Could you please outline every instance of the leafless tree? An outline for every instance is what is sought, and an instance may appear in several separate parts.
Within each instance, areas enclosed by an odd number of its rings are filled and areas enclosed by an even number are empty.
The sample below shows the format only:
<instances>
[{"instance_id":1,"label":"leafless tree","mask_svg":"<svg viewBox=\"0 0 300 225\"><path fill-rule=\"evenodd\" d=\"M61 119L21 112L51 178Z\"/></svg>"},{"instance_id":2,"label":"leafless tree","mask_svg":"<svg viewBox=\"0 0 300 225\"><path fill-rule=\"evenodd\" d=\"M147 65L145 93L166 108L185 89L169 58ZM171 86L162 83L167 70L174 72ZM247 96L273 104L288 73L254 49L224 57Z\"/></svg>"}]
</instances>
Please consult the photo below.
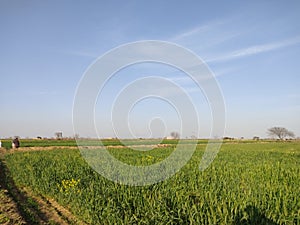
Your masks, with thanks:
<instances>
[{"instance_id":1,"label":"leafless tree","mask_svg":"<svg viewBox=\"0 0 300 225\"><path fill-rule=\"evenodd\" d=\"M270 136L277 137L281 140L283 140L287 137L294 138L295 136L295 134L291 131L290 131L283 127L273 127L268 129L268 135Z\"/></svg>"},{"instance_id":2,"label":"leafless tree","mask_svg":"<svg viewBox=\"0 0 300 225\"><path fill-rule=\"evenodd\" d=\"M292 131L288 131L287 136L291 138L295 138L295 135Z\"/></svg>"}]
</instances>

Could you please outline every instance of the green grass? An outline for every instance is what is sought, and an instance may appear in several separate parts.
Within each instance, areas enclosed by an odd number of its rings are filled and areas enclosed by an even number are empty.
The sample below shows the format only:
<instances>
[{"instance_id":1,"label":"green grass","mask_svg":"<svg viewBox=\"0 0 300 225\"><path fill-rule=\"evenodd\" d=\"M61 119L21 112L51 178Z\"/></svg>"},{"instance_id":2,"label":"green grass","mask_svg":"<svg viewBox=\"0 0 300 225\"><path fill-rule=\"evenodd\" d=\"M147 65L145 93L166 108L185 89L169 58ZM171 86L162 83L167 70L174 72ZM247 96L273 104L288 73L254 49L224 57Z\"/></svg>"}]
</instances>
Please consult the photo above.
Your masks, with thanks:
<instances>
[{"instance_id":1,"label":"green grass","mask_svg":"<svg viewBox=\"0 0 300 225\"><path fill-rule=\"evenodd\" d=\"M300 142L274 142L266 143L256 142L246 143L228 142L223 145L217 157L207 170L202 172L197 169L206 145L198 145L197 149L189 163L178 173L169 179L157 184L143 187L133 187L117 184L104 178L92 170L83 159L78 150L59 149L50 151L25 152L6 155L6 162L17 185L30 187L34 191L53 198L63 205L67 207L77 216L88 223L95 224L300 224L300 218L300 167ZM111 153L117 158L127 163L135 165L148 165L161 160L172 152L173 146L157 149L147 152L134 151L129 149L110 149Z\"/></svg>"},{"instance_id":2,"label":"green grass","mask_svg":"<svg viewBox=\"0 0 300 225\"><path fill-rule=\"evenodd\" d=\"M74 139L64 139L60 140L54 139L20 139L20 147L39 147L60 146L77 146L76 140ZM158 140L152 139L131 140L131 139L127 140L111 139L103 139L102 141L101 139L102 144L106 146L127 145L144 145L157 144ZM12 140L8 139L1 140L2 142L2 146L5 148L10 149ZM99 140L93 139L89 140L84 140L82 141L86 142L91 145L99 145ZM175 144L179 141L175 140L168 140L166 139L162 141L162 144ZM204 140L200 140L199 142L205 143L208 141ZM187 141L184 142L188 142L188 139Z\"/></svg>"},{"instance_id":3,"label":"green grass","mask_svg":"<svg viewBox=\"0 0 300 225\"><path fill-rule=\"evenodd\" d=\"M55 139L20 139L20 147L43 147L64 146L68 147L77 146L76 139L63 139L59 140ZM102 145L107 146L116 146L123 145L121 146L136 145L151 145L160 143L160 139L122 139L124 140L116 139L102 139L101 141ZM227 140L223 143L254 143L258 141L251 140ZM7 148L5 149L10 149L12 144L12 139L2 139L2 147ZM178 140L170 139L162 139L161 144L177 145ZM86 140L82 139L81 141L90 145L99 145L100 141L96 139L92 139ZM205 144L209 141L206 139L199 139L197 144ZM187 144L196 142L193 140L186 139L181 141ZM275 142L272 140L265 140L265 142Z\"/></svg>"}]
</instances>

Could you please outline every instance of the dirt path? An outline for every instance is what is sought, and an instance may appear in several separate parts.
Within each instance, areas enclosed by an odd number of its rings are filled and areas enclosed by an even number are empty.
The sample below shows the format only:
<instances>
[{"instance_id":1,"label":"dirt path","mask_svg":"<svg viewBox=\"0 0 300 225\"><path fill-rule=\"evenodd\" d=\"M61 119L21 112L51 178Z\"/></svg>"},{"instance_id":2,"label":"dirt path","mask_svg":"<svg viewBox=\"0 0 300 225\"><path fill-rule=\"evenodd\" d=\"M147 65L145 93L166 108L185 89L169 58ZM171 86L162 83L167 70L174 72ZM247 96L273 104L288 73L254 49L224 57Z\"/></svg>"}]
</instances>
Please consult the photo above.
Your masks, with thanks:
<instances>
[{"instance_id":1,"label":"dirt path","mask_svg":"<svg viewBox=\"0 0 300 225\"><path fill-rule=\"evenodd\" d=\"M39 225L40 224L60 224L64 225L71 224L86 224L79 220L71 213L66 209L58 204L55 200L39 195L34 194L33 192L28 189L24 188L21 189L16 186L13 180L10 175L9 171L5 163L4 156L7 153L5 149L1 148L0 151L0 224L3 225L27 224L31 225L35 224Z\"/></svg>"},{"instance_id":2,"label":"dirt path","mask_svg":"<svg viewBox=\"0 0 300 225\"><path fill-rule=\"evenodd\" d=\"M22 217L19 212L16 204L13 200L9 195L8 191L0 185L0 224L13 224L26 224L26 222Z\"/></svg>"}]
</instances>

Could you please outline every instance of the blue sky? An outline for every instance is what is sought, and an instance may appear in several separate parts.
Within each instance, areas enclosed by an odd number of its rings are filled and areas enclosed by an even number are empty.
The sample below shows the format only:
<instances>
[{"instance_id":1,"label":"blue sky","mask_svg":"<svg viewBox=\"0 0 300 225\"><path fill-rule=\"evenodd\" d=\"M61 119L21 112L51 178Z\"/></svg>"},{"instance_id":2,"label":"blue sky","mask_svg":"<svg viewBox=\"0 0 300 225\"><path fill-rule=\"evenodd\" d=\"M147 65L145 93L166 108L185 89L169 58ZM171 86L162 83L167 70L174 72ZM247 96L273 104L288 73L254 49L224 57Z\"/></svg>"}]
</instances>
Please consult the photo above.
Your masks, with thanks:
<instances>
[{"instance_id":1,"label":"blue sky","mask_svg":"<svg viewBox=\"0 0 300 225\"><path fill-rule=\"evenodd\" d=\"M300 48L300 1L250 1L245 3L241 1L181 1L29 1L1 0L0 5L0 66L1 85L0 90L0 138L18 135L22 137L53 136L56 131L62 131L65 136L73 136L72 115L73 102L77 87L86 69L98 57L113 48L129 42L144 40L161 40L175 43L191 50L204 60L214 74L222 90L226 106L226 124L225 135L230 136L251 138L255 136L266 137L266 130L273 126L283 126L300 136L300 66L299 62ZM102 136L114 136L110 119L109 108L112 104L114 96L128 83L140 78L154 75L164 77L174 81L190 94L199 113L200 129L200 138L209 136L211 122L209 105L203 95L185 74L175 69L162 65L146 65L133 66L117 73L103 92L102 101L98 101L95 107L97 127ZM157 99L148 99L137 104L128 117L137 137L149 137L149 121L154 120L151 129L162 135L168 135L170 131L180 129L177 114L171 106ZM158 117L163 119L166 126L164 133L160 133L162 124L154 119ZM192 136L195 131L191 131L181 136ZM83 131L80 136L89 136L89 131Z\"/></svg>"}]
</instances>

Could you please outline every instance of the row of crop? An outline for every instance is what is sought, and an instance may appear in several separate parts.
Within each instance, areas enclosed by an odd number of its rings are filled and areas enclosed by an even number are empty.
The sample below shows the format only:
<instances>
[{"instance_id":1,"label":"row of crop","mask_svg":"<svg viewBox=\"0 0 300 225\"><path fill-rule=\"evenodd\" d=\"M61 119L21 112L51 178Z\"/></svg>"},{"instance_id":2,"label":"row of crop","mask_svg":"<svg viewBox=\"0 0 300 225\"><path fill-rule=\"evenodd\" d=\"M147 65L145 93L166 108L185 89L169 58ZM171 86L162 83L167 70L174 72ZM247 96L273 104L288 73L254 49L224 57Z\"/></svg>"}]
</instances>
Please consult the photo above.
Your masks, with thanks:
<instances>
[{"instance_id":1,"label":"row of crop","mask_svg":"<svg viewBox=\"0 0 300 225\"><path fill-rule=\"evenodd\" d=\"M100 139L102 140L94 139L78 139L78 143L77 143L75 139L24 139L20 139L21 147L39 147L62 146L75 146L79 143L80 144L85 145L84 144L92 146L96 145L113 146L117 146L121 145L125 146L130 145L146 145L159 144L161 141L161 144L175 144L179 141L177 140L171 140L163 139L165 140L147 139L136 139L130 140L108 139ZM2 147L9 149L12 147L12 139L3 139L1 140L2 144ZM204 140L203 140L199 140L199 142L208 142ZM184 142L188 142L188 139L187 141Z\"/></svg>"},{"instance_id":2,"label":"row of crop","mask_svg":"<svg viewBox=\"0 0 300 225\"><path fill-rule=\"evenodd\" d=\"M204 150L204 146L199 146L192 159L181 171L169 179L154 185L139 187L132 187L115 183L104 178L91 169L83 159L78 151L66 150L11 154L6 157L8 165L17 184L30 187L35 191L54 198L63 205L70 208L72 212L85 221L92 224L238 224L244 222L250 224L272 223L285 224L292 224L299 223L300 215L298 198L300 194L299 163L300 147L294 143L268 143L270 144L224 145L214 162L208 169L202 172L197 168ZM138 153L139 165L148 165L147 159L144 163L142 159L148 157L153 162L159 161L168 152L172 150L167 148L150 152ZM132 151L125 149L112 152L115 156L127 163L137 164L133 159Z\"/></svg>"},{"instance_id":3,"label":"row of crop","mask_svg":"<svg viewBox=\"0 0 300 225\"><path fill-rule=\"evenodd\" d=\"M20 139L21 147L47 147L64 146L68 147L80 145L87 146L94 146L98 145L111 146L122 146L145 145L153 145L157 144L168 145L175 145L179 142L185 144L207 144L208 140L206 139L197 139L199 140L187 139L180 140L172 139L114 139L100 139L102 140L94 139L78 139L77 141L74 139ZM224 144L231 143L246 144L251 143L249 144L256 143L271 143L275 140L252 141L254 140L227 140L222 142ZM9 149L12 147L12 139L1 139L2 147ZM298 144L300 142L294 141Z\"/></svg>"}]
</instances>

